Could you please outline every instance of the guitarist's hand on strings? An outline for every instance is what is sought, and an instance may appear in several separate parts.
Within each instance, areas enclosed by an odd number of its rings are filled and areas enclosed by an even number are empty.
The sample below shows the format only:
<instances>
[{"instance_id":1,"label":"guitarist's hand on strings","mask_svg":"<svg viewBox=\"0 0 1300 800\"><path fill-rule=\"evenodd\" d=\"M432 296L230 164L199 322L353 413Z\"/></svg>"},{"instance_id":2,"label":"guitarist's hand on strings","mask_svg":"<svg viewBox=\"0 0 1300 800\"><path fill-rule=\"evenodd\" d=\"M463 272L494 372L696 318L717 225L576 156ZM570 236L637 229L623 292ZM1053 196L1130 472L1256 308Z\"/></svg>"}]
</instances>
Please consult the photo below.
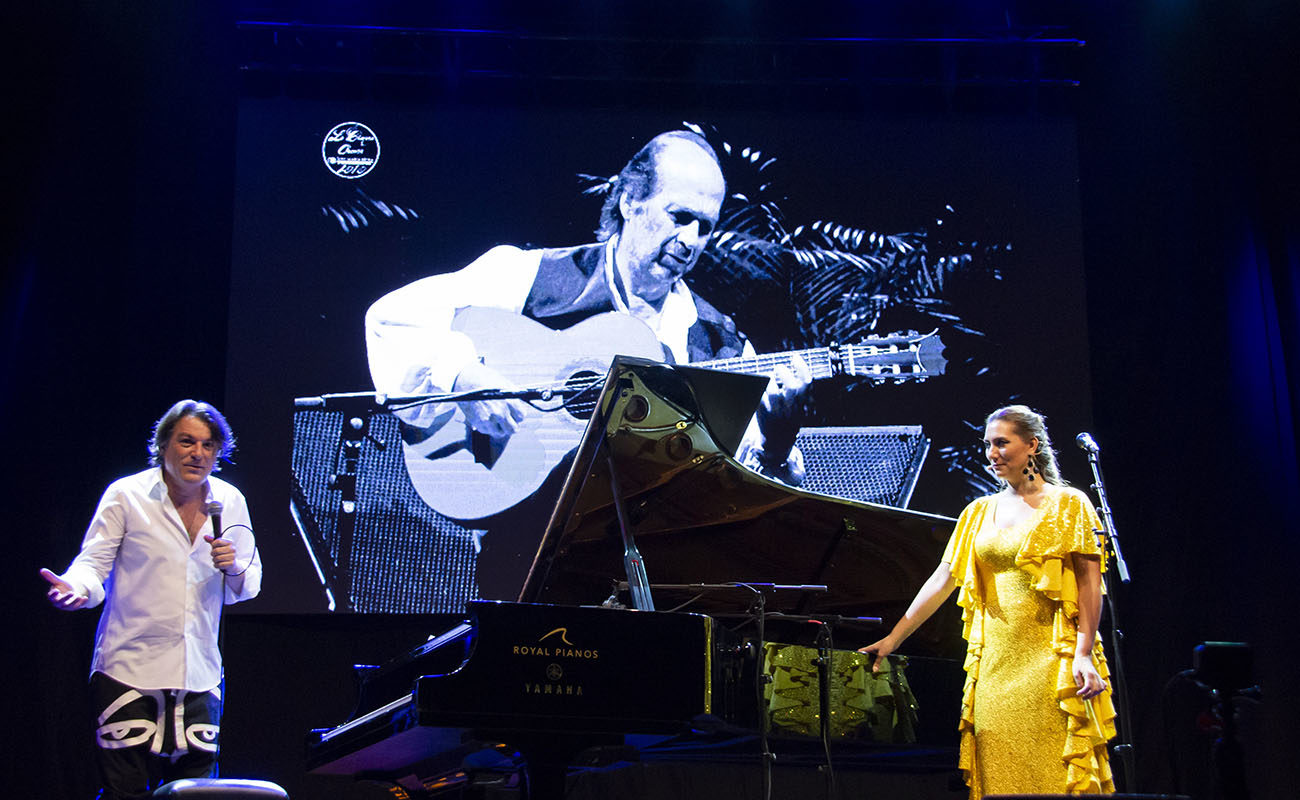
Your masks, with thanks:
<instances>
[{"instance_id":1,"label":"guitarist's hand on strings","mask_svg":"<svg viewBox=\"0 0 1300 800\"><path fill-rule=\"evenodd\" d=\"M491 400L464 402L459 404L469 426L473 430L495 438L508 438L517 432L520 423L528 413L528 407L522 400ZM512 382L497 371L479 362L474 362L459 373L454 384L453 391L462 392L490 389L509 391L516 388Z\"/></svg>"},{"instance_id":2,"label":"guitarist's hand on strings","mask_svg":"<svg viewBox=\"0 0 1300 800\"><path fill-rule=\"evenodd\" d=\"M790 361L789 366L777 365L773 371L757 412L758 425L763 437L762 448L768 461L774 465L784 463L789 456L800 426L799 413L802 408L803 397L812 379L811 371L804 360L795 354Z\"/></svg>"}]
</instances>

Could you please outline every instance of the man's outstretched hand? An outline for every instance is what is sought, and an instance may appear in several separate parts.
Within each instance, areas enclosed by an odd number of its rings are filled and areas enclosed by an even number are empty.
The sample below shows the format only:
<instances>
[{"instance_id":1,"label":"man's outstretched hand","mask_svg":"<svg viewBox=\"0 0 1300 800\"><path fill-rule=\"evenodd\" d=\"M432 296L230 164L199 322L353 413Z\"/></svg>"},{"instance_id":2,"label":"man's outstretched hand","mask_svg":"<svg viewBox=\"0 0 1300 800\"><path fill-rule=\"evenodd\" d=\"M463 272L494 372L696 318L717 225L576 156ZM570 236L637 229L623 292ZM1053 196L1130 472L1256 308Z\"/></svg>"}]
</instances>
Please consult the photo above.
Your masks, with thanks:
<instances>
[{"instance_id":1,"label":"man's outstretched hand","mask_svg":"<svg viewBox=\"0 0 1300 800\"><path fill-rule=\"evenodd\" d=\"M46 596L55 608L68 611L79 609L88 601L87 597L76 592L73 587L47 568L41 568L40 574L50 585Z\"/></svg>"}]
</instances>

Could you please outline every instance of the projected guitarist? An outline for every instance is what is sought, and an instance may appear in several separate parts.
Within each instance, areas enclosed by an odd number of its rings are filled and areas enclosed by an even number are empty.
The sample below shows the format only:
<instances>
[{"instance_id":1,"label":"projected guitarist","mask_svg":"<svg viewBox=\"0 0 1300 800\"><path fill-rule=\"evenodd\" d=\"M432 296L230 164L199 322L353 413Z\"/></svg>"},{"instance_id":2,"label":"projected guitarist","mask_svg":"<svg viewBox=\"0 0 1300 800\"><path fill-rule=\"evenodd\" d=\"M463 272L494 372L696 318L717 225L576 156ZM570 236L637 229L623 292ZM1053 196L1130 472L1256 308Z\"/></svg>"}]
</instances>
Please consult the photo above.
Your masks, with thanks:
<instances>
[{"instance_id":1,"label":"projected guitarist","mask_svg":"<svg viewBox=\"0 0 1300 800\"><path fill-rule=\"evenodd\" d=\"M378 299L366 314L367 357L376 389L389 395L523 387L603 375L613 355L624 354L686 363L755 355L752 346L737 330L732 320L691 292L682 279L695 265L718 220L726 185L716 153L703 138L686 131L668 131L653 138L621 170L602 209L597 243L572 248L528 250L498 245L458 272L426 277ZM579 438L585 421L556 406L542 411L517 399L420 406L399 413L407 426L406 461L417 491L436 511L457 519L479 519L506 509L533 493ZM812 376L805 360L793 354L761 369L772 378L737 457L746 464L793 485L803 480L803 459L795 446L795 411Z\"/></svg>"}]
</instances>

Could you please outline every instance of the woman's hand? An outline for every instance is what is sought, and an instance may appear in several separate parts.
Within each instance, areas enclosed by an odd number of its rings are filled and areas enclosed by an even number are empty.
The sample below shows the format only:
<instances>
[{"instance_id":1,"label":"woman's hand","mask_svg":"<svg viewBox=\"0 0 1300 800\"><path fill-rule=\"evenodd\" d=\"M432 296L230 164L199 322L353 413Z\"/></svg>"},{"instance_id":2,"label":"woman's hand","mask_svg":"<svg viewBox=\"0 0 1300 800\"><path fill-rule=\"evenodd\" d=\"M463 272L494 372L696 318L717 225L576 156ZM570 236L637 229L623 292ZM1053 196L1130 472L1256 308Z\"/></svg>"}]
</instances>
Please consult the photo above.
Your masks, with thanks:
<instances>
[{"instance_id":1,"label":"woman's hand","mask_svg":"<svg viewBox=\"0 0 1300 800\"><path fill-rule=\"evenodd\" d=\"M1074 680L1079 689L1077 695L1083 699L1088 699L1098 695L1108 687L1096 669L1089 655L1076 655L1073 660L1072 671Z\"/></svg>"},{"instance_id":2,"label":"woman's hand","mask_svg":"<svg viewBox=\"0 0 1300 800\"><path fill-rule=\"evenodd\" d=\"M887 658L897 648L897 642L890 636L886 636L876 642L858 649L858 652L869 654L875 656L872 666L873 673L878 673L883 659Z\"/></svg>"}]
</instances>

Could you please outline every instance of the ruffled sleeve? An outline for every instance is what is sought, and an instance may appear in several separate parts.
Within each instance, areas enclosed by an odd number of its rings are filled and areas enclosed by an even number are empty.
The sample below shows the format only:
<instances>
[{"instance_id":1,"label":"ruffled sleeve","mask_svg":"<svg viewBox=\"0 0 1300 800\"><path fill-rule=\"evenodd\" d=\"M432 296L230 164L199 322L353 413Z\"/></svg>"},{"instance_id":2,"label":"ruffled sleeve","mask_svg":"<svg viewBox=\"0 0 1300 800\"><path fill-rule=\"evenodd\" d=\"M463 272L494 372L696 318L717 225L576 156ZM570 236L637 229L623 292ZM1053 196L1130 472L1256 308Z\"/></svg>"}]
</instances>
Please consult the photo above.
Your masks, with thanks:
<instances>
[{"instance_id":1,"label":"ruffled sleeve","mask_svg":"<svg viewBox=\"0 0 1300 800\"><path fill-rule=\"evenodd\" d=\"M1100 528L1100 522L1087 496L1072 487L1060 487L1054 497L1048 499L1034 527L1027 535L1017 555L1017 565L1031 575L1033 587L1051 599L1062 604L1064 613L1057 617L1070 624L1070 641L1073 648L1073 621L1078 617L1078 588L1071 556L1075 553L1102 558L1101 571L1106 569L1104 555L1098 543L1096 531Z\"/></svg>"},{"instance_id":2,"label":"ruffled sleeve","mask_svg":"<svg viewBox=\"0 0 1300 800\"><path fill-rule=\"evenodd\" d=\"M1059 659L1055 689L1060 708L1068 717L1067 737L1063 757L1068 765L1067 792L1113 791L1113 782L1106 752L1106 742L1116 734L1115 722L1116 714L1110 689L1087 701L1078 697L1072 671L1073 654L1076 642L1079 595L1073 553L1100 557L1102 572L1107 567L1097 536L1100 522L1088 497L1077 489L1062 487L1047 503L1034 527L1028 534L1017 555L1017 566L1029 573L1033 587L1058 604L1053 617L1053 648ZM1092 652L1093 662L1103 680L1110 684L1109 670L1098 634Z\"/></svg>"},{"instance_id":3,"label":"ruffled sleeve","mask_svg":"<svg viewBox=\"0 0 1300 800\"><path fill-rule=\"evenodd\" d=\"M978 583L975 564L974 543L977 534L983 526L985 517L993 505L994 498L990 496L977 499L969 504L960 515L941 560L950 565L951 571L958 588L957 602L963 610L963 636L970 645L975 646L982 644L982 633L979 629L980 615L974 612L980 603Z\"/></svg>"},{"instance_id":4,"label":"ruffled sleeve","mask_svg":"<svg viewBox=\"0 0 1300 800\"><path fill-rule=\"evenodd\" d=\"M976 573L974 546L975 539L995 501L993 495L975 500L965 508L959 518L942 559L949 564L958 587L957 602L962 609L963 635L968 644L963 667L966 675L964 683L961 712L958 725L960 738L959 767L966 776L968 785L979 785L978 761L975 755L974 724L974 696L983 646L983 602Z\"/></svg>"}]
</instances>

